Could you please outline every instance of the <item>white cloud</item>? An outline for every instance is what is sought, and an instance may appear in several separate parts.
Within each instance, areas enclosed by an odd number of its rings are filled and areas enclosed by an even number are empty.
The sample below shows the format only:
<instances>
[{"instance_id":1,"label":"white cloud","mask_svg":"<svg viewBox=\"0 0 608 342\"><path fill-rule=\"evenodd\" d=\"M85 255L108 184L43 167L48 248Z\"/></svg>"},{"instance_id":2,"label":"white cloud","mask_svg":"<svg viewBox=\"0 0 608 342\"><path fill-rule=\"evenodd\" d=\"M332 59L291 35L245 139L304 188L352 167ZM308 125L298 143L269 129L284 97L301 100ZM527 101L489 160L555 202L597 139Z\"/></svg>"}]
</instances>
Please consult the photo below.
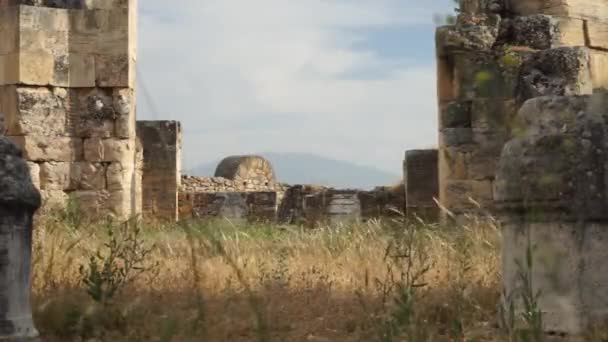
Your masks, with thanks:
<instances>
[{"instance_id":1,"label":"white cloud","mask_svg":"<svg viewBox=\"0 0 608 342\"><path fill-rule=\"evenodd\" d=\"M401 67L371 51L351 48L352 43L362 38L347 29L361 29L398 24L413 24L431 21L432 13L446 10L446 0L428 1L424 8L417 7L419 0L183 0L176 3L164 0L142 0L140 4L139 66L144 82L160 111L155 118L142 96L139 97L140 119L180 119L186 131L184 153L186 167L232 154L269 151L287 151L310 152L380 167L398 173L405 148L430 146L436 142L435 75L433 62L411 67L399 63ZM382 78L369 80L347 79L342 75L371 67L387 70Z\"/></svg>"}]
</instances>

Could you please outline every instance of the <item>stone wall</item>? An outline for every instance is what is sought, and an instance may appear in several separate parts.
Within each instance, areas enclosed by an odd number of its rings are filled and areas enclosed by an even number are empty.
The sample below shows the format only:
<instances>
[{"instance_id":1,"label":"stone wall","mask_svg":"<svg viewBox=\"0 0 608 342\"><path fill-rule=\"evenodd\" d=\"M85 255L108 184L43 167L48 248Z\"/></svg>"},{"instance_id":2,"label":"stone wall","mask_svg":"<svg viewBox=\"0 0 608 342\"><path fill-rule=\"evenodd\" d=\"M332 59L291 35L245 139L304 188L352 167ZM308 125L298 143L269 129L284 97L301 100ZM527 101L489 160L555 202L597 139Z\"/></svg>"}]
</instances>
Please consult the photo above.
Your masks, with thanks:
<instances>
[{"instance_id":1,"label":"stone wall","mask_svg":"<svg viewBox=\"0 0 608 342\"><path fill-rule=\"evenodd\" d=\"M247 183L236 181L222 177L199 177L184 175L181 179L181 190L187 192L203 192L207 193L212 192L263 192L272 191L285 192L289 187L289 185L284 183L273 183L267 184L248 182Z\"/></svg>"},{"instance_id":2,"label":"stone wall","mask_svg":"<svg viewBox=\"0 0 608 342\"><path fill-rule=\"evenodd\" d=\"M410 150L405 153L404 168L404 181L406 209L406 214L410 217L417 217L431 221L437 221L439 217L439 207L435 201L438 197L438 151L434 149L426 150Z\"/></svg>"},{"instance_id":3,"label":"stone wall","mask_svg":"<svg viewBox=\"0 0 608 342\"><path fill-rule=\"evenodd\" d=\"M181 173L181 148L182 134L180 121L137 121L137 136L143 147L142 194L143 215L175 221L178 219L178 193L180 189Z\"/></svg>"},{"instance_id":4,"label":"stone wall","mask_svg":"<svg viewBox=\"0 0 608 342\"><path fill-rule=\"evenodd\" d=\"M3 133L22 148L31 170L32 178L41 191L46 208L66 205L70 196L88 213L111 213L118 217L125 218L138 212L135 185L136 167L134 69L136 50L136 13L137 5L135 0L41 1L0 0L0 70L4 70L0 75L0 109Z\"/></svg>"},{"instance_id":5,"label":"stone wall","mask_svg":"<svg viewBox=\"0 0 608 342\"><path fill-rule=\"evenodd\" d=\"M180 192L179 197L180 211L179 216L181 220L212 218L223 218L228 219L234 222L273 222L276 220L278 201L276 192L232 192L210 193L192 193Z\"/></svg>"},{"instance_id":6,"label":"stone wall","mask_svg":"<svg viewBox=\"0 0 608 342\"><path fill-rule=\"evenodd\" d=\"M518 109L526 99L543 95L575 95L590 94L594 89L603 88L608 84L606 69L608 62L606 31L608 12L608 3L601 1L559 0L550 2L521 0L499 1L464 0L456 25L439 27L436 34L437 49L439 122L439 193L441 203L456 214L492 209L494 181L498 157L507 139L521 129L514 118Z\"/></svg>"}]
</instances>

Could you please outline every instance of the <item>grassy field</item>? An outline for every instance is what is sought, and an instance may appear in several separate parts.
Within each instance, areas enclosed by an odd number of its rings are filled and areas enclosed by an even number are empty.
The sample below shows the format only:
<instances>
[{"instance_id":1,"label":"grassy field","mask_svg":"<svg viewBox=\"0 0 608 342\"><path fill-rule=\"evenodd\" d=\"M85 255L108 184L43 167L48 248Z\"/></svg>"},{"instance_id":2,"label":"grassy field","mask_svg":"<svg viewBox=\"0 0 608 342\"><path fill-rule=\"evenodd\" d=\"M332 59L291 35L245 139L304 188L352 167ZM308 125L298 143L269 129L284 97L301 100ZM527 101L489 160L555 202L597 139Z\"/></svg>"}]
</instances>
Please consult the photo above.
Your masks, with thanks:
<instances>
[{"instance_id":1,"label":"grassy field","mask_svg":"<svg viewBox=\"0 0 608 342\"><path fill-rule=\"evenodd\" d=\"M492 219L471 219L468 224L446 227L399 219L331 227L314 230L288 226L254 225L234 225L227 221L201 222L181 225L100 223L92 224L83 222L75 215L63 213L40 220L35 234L34 257L34 313L36 322L46 341L417 341L493 341L510 339L497 330L500 290L499 259L500 241L499 230Z\"/></svg>"}]
</instances>

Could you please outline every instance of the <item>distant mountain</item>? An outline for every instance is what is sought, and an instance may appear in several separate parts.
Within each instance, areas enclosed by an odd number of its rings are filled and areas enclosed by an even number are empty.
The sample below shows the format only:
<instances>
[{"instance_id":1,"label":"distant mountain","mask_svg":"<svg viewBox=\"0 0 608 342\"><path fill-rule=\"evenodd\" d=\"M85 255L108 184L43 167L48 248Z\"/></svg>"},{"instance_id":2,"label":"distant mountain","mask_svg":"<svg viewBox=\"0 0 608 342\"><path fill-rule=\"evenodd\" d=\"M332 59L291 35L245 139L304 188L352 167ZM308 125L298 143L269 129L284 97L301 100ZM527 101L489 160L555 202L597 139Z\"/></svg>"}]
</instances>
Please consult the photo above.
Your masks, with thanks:
<instances>
[{"instance_id":1,"label":"distant mountain","mask_svg":"<svg viewBox=\"0 0 608 342\"><path fill-rule=\"evenodd\" d=\"M336 160L312 154L300 153L259 153L271 162L274 168L278 181L291 184L313 184L330 186L338 188L350 188L371 189L376 186L393 185L401 180L401 176L397 173L393 174L371 167L358 165L351 162ZM195 176L212 176L219 161L202 164L185 173Z\"/></svg>"}]
</instances>

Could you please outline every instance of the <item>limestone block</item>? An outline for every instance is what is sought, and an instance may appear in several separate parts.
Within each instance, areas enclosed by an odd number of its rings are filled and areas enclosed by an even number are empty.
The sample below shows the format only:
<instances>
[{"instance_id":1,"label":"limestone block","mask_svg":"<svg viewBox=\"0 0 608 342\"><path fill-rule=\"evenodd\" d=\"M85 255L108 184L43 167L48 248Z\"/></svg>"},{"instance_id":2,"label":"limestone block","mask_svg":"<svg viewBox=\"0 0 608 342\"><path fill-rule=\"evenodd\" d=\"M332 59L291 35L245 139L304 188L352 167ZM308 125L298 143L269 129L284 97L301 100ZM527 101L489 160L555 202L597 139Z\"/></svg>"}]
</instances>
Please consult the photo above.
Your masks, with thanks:
<instances>
[{"instance_id":1,"label":"limestone block","mask_svg":"<svg viewBox=\"0 0 608 342\"><path fill-rule=\"evenodd\" d=\"M114 132L114 121L117 116L116 110L114 109L113 100L110 92L106 90L97 88L84 88L78 89L72 88L69 93L69 109L68 114L72 127L72 133L78 137L91 138L109 138L113 136Z\"/></svg>"},{"instance_id":2,"label":"limestone block","mask_svg":"<svg viewBox=\"0 0 608 342\"><path fill-rule=\"evenodd\" d=\"M473 143L473 130L470 128L445 128L440 131L439 136L439 145L443 147L444 146L460 146L469 144Z\"/></svg>"},{"instance_id":3,"label":"limestone block","mask_svg":"<svg viewBox=\"0 0 608 342\"><path fill-rule=\"evenodd\" d=\"M110 162L133 163L134 161L135 147L135 141L127 139L110 139L90 138L84 140L84 152L85 160L93 162Z\"/></svg>"},{"instance_id":4,"label":"limestone block","mask_svg":"<svg viewBox=\"0 0 608 342\"><path fill-rule=\"evenodd\" d=\"M483 206L487 206L491 205L493 198L493 186L492 181L488 180L442 180L440 195L440 200L442 204L451 210L466 209L471 209L476 208L475 203L471 201L471 199Z\"/></svg>"},{"instance_id":5,"label":"limestone block","mask_svg":"<svg viewBox=\"0 0 608 342\"><path fill-rule=\"evenodd\" d=\"M122 190L126 190L130 189L133 183L133 179L135 170L132 163L130 164L123 164L118 162L114 162L108 166L106 175L107 181L107 189L111 191Z\"/></svg>"},{"instance_id":6,"label":"limestone block","mask_svg":"<svg viewBox=\"0 0 608 342\"><path fill-rule=\"evenodd\" d=\"M104 9L109 10L107 9L123 8L127 8L137 3L132 0L85 0L85 8L90 9Z\"/></svg>"},{"instance_id":7,"label":"limestone block","mask_svg":"<svg viewBox=\"0 0 608 342\"><path fill-rule=\"evenodd\" d=\"M68 34L68 53L76 53L88 55L90 54L93 55L98 53L98 42L97 44L99 33L88 33L69 31Z\"/></svg>"},{"instance_id":8,"label":"limestone block","mask_svg":"<svg viewBox=\"0 0 608 342\"><path fill-rule=\"evenodd\" d=\"M70 30L75 33L80 34L98 34L109 29L110 25L110 12L106 10L76 10L69 13Z\"/></svg>"},{"instance_id":9,"label":"limestone block","mask_svg":"<svg viewBox=\"0 0 608 342\"><path fill-rule=\"evenodd\" d=\"M437 150L432 149L426 150L411 150L406 152L404 166L404 173L406 213L413 217L417 215L425 219L436 220L439 215L439 209L435 201L439 196L439 155Z\"/></svg>"},{"instance_id":10,"label":"limestone block","mask_svg":"<svg viewBox=\"0 0 608 342\"><path fill-rule=\"evenodd\" d=\"M437 94L438 100L440 104L448 101L452 101L457 97L456 93L454 77L454 58L450 56L438 56L436 60L437 68Z\"/></svg>"},{"instance_id":11,"label":"limestone block","mask_svg":"<svg viewBox=\"0 0 608 342\"><path fill-rule=\"evenodd\" d=\"M41 190L42 204L43 211L47 212L51 212L55 210L60 210L66 208L69 202L69 197L67 193L61 190Z\"/></svg>"},{"instance_id":12,"label":"limestone block","mask_svg":"<svg viewBox=\"0 0 608 342\"><path fill-rule=\"evenodd\" d=\"M2 67L0 71L0 85L15 84L39 85L44 86L52 84L54 69L54 59L53 55L46 53L20 53L0 56L0 64Z\"/></svg>"},{"instance_id":13,"label":"limestone block","mask_svg":"<svg viewBox=\"0 0 608 342\"><path fill-rule=\"evenodd\" d=\"M21 28L18 33L19 35L18 48L20 52L33 53L39 53L50 54L56 56L64 55L68 53L68 31L46 31L42 29L29 29Z\"/></svg>"},{"instance_id":14,"label":"limestone block","mask_svg":"<svg viewBox=\"0 0 608 342\"><path fill-rule=\"evenodd\" d=\"M515 125L517 110L517 104L515 100L509 100L499 101L484 99L476 100L471 103L471 126L474 132L485 133L507 133L510 127Z\"/></svg>"},{"instance_id":15,"label":"limestone block","mask_svg":"<svg viewBox=\"0 0 608 342\"><path fill-rule=\"evenodd\" d=\"M71 189L71 163L67 162L46 162L41 164L40 171L40 182L42 190L67 190Z\"/></svg>"},{"instance_id":16,"label":"limestone block","mask_svg":"<svg viewBox=\"0 0 608 342\"><path fill-rule=\"evenodd\" d=\"M110 193L104 190L98 191L92 191L75 191L70 193L69 198L77 207L81 213L81 214L93 219L98 218L107 213L109 204Z\"/></svg>"},{"instance_id":17,"label":"limestone block","mask_svg":"<svg viewBox=\"0 0 608 342\"><path fill-rule=\"evenodd\" d=\"M125 190L111 191L108 199L107 206L108 210L119 219L123 219L124 220L129 219L132 213L132 197L133 195L130 189Z\"/></svg>"},{"instance_id":18,"label":"limestone block","mask_svg":"<svg viewBox=\"0 0 608 342\"><path fill-rule=\"evenodd\" d=\"M435 35L436 50L439 56L445 56L457 52L461 52L486 51L490 50L496 41L499 31L501 17L494 15L484 17L481 21L475 22L462 21L454 25L448 25L437 28Z\"/></svg>"},{"instance_id":19,"label":"limestone block","mask_svg":"<svg viewBox=\"0 0 608 342\"><path fill-rule=\"evenodd\" d=\"M585 40L584 21L580 19L550 16L549 15L537 14L538 15L520 16L503 21L499 38L501 42L517 46L523 46L540 50L563 46L585 46Z\"/></svg>"},{"instance_id":20,"label":"limestone block","mask_svg":"<svg viewBox=\"0 0 608 342\"><path fill-rule=\"evenodd\" d=\"M54 71L53 85L64 87L95 87L95 60L93 55L88 54L69 53L71 54L58 56L55 58Z\"/></svg>"},{"instance_id":21,"label":"limestone block","mask_svg":"<svg viewBox=\"0 0 608 342\"><path fill-rule=\"evenodd\" d=\"M106 188L106 170L103 164L99 163L79 162L71 163L71 172L70 179L72 188L82 190L102 190Z\"/></svg>"},{"instance_id":22,"label":"limestone block","mask_svg":"<svg viewBox=\"0 0 608 342\"><path fill-rule=\"evenodd\" d=\"M521 101L531 98L548 95L578 95L591 94L593 90L593 84L589 68L590 60L590 54L588 49L580 47L562 47L553 49L545 50L535 53L532 57L523 64L520 78L519 97Z\"/></svg>"},{"instance_id":23,"label":"limestone block","mask_svg":"<svg viewBox=\"0 0 608 342\"><path fill-rule=\"evenodd\" d=\"M595 48L608 49L608 23L599 22L593 21L586 21L586 28L587 38L589 42L589 47Z\"/></svg>"},{"instance_id":24,"label":"limestone block","mask_svg":"<svg viewBox=\"0 0 608 342\"><path fill-rule=\"evenodd\" d=\"M96 164L85 162L67 163L69 162L47 162L41 164L41 172L40 176L42 189L47 190L103 190L105 187L105 167L101 164Z\"/></svg>"},{"instance_id":25,"label":"limestone block","mask_svg":"<svg viewBox=\"0 0 608 342\"><path fill-rule=\"evenodd\" d=\"M54 137L52 140L45 136L35 136L9 136L9 138L23 150L24 156L26 160L39 162L46 161L61 161L65 162L82 160L83 152L83 147L82 140L66 137Z\"/></svg>"},{"instance_id":26,"label":"limestone block","mask_svg":"<svg viewBox=\"0 0 608 342\"><path fill-rule=\"evenodd\" d=\"M447 128L471 128L471 101L454 101L441 105L440 106L440 114L441 116L439 121L440 125L440 129Z\"/></svg>"},{"instance_id":27,"label":"limestone block","mask_svg":"<svg viewBox=\"0 0 608 342\"><path fill-rule=\"evenodd\" d=\"M470 163L470 152L464 150L460 148L450 147L440 148L439 157L439 174L442 179L463 180L468 178L468 166Z\"/></svg>"},{"instance_id":28,"label":"limestone block","mask_svg":"<svg viewBox=\"0 0 608 342\"><path fill-rule=\"evenodd\" d=\"M95 56L95 62L96 82L99 87L134 87L134 63L128 54L104 55L99 54Z\"/></svg>"},{"instance_id":29,"label":"limestone block","mask_svg":"<svg viewBox=\"0 0 608 342\"><path fill-rule=\"evenodd\" d=\"M65 9L48 7L28 6L22 6L24 5L18 7L19 15L19 23L20 29L28 29L45 31L50 32L54 32L61 31L65 32L70 30L70 16L72 12Z\"/></svg>"},{"instance_id":30,"label":"limestone block","mask_svg":"<svg viewBox=\"0 0 608 342\"><path fill-rule=\"evenodd\" d=\"M27 162L28 167L29 169L32 182L36 188L40 189L40 165L36 163L32 162Z\"/></svg>"},{"instance_id":31,"label":"limestone block","mask_svg":"<svg viewBox=\"0 0 608 342\"><path fill-rule=\"evenodd\" d=\"M469 100L481 98L514 98L517 81L519 56L512 54L507 58L487 52L472 52L465 54L459 54L454 57L454 79L455 93L459 98ZM508 65L504 65L505 60L509 61Z\"/></svg>"},{"instance_id":32,"label":"limestone block","mask_svg":"<svg viewBox=\"0 0 608 342\"><path fill-rule=\"evenodd\" d=\"M512 12L517 15L543 14L566 17L578 18L587 20L608 21L608 3L602 0L508 0L509 7Z\"/></svg>"},{"instance_id":33,"label":"limestone block","mask_svg":"<svg viewBox=\"0 0 608 342\"><path fill-rule=\"evenodd\" d=\"M606 165L604 149L607 135L602 116L608 100L604 94L597 94L592 96L576 96L566 97L552 96L536 98L526 101L518 113L527 130L508 142L503 149L497 171L496 192L497 198L504 202L524 203L528 206L540 202L547 212L557 212L561 219L575 220L583 214L590 220L608 219L605 209L608 201L608 196L604 194L605 182L603 171ZM555 115L558 108L560 115Z\"/></svg>"},{"instance_id":34,"label":"limestone block","mask_svg":"<svg viewBox=\"0 0 608 342\"><path fill-rule=\"evenodd\" d=\"M135 97L133 89L123 88L125 89L114 89L112 94L113 102L113 107L117 116L115 122L115 136L122 138L127 138L134 137L136 133Z\"/></svg>"},{"instance_id":35,"label":"limestone block","mask_svg":"<svg viewBox=\"0 0 608 342\"><path fill-rule=\"evenodd\" d=\"M608 91L608 73L605 71L608 70L608 52L602 51L590 50L590 62L591 76L593 85L593 89L598 89L602 88Z\"/></svg>"},{"instance_id":36,"label":"limestone block","mask_svg":"<svg viewBox=\"0 0 608 342\"><path fill-rule=\"evenodd\" d=\"M5 86L0 89L0 107L2 111L6 116L6 129L8 135L44 135L53 136L66 135L67 118L63 99L57 96L47 88Z\"/></svg>"},{"instance_id":37,"label":"limestone block","mask_svg":"<svg viewBox=\"0 0 608 342\"><path fill-rule=\"evenodd\" d=\"M18 52L19 40L19 32L15 26L11 26L4 24L0 24L0 55L14 54ZM5 17L0 15L0 20Z\"/></svg>"}]
</instances>

